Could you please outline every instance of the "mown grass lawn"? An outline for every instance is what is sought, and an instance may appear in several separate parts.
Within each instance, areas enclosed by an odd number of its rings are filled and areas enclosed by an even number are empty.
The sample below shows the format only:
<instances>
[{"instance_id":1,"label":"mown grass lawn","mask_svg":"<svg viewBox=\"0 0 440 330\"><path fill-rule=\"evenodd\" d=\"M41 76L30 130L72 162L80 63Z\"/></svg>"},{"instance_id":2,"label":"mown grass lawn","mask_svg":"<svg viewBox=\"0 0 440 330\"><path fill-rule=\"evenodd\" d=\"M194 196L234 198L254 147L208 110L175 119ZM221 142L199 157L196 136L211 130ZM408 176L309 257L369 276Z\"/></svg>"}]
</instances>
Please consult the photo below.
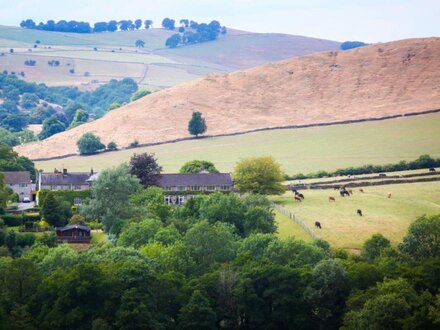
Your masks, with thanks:
<instances>
[{"instance_id":1,"label":"mown grass lawn","mask_svg":"<svg viewBox=\"0 0 440 330\"><path fill-rule=\"evenodd\" d=\"M325 239L335 248L354 249L360 249L365 240L377 233L381 233L395 245L399 243L405 234L410 223L423 214L440 214L440 182L431 182L427 183L414 183L367 187L363 188L365 193L359 192L358 188L354 189L353 196L342 198L338 192L330 189L324 190L302 190L306 200L300 203L293 200L293 194L287 191L283 196L271 197L274 202L284 205L314 230L319 237ZM314 228L315 220L319 220L322 226L321 230ZM328 202L329 195L336 197L336 202ZM363 213L362 218L356 214L357 209L361 209ZM391 199L387 198L388 193L392 194Z\"/></svg>"}]
</instances>

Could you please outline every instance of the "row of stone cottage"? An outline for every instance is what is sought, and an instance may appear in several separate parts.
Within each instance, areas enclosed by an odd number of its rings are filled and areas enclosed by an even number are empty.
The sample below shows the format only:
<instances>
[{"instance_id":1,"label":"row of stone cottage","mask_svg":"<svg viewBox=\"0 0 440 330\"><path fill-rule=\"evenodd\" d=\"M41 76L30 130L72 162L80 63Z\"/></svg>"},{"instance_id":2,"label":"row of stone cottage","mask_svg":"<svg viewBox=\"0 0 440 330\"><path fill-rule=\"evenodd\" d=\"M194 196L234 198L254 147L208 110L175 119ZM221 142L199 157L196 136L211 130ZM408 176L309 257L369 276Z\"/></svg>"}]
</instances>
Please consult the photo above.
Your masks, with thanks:
<instances>
[{"instance_id":1,"label":"row of stone cottage","mask_svg":"<svg viewBox=\"0 0 440 330\"><path fill-rule=\"evenodd\" d=\"M37 176L36 183L32 182L30 172L25 171L15 172L3 172L6 185L19 195L20 202L28 199L32 201L37 201L37 192L41 190L59 191L63 190L78 191L90 189L94 181L99 177L99 173L93 171L87 172L68 172L67 169L59 170L56 169L52 172L37 172ZM157 185L163 189L165 194L165 201L171 205L182 205L189 199L194 197L199 192L232 191L233 187L233 181L230 173L199 173L197 174L164 174L160 175ZM75 204L81 204L81 199L76 199Z\"/></svg>"}]
</instances>

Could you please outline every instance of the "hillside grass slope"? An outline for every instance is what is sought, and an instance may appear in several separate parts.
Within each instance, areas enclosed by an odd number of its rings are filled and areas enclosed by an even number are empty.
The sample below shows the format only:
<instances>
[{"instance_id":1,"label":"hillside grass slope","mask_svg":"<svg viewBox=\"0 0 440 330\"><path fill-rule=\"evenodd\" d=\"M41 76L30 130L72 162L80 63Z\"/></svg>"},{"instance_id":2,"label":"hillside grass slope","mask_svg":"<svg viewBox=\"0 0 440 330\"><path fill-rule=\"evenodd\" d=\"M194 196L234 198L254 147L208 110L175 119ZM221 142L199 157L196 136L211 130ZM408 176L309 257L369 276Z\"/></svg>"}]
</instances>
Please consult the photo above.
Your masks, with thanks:
<instances>
[{"instance_id":1,"label":"hillside grass slope","mask_svg":"<svg viewBox=\"0 0 440 330\"><path fill-rule=\"evenodd\" d=\"M434 157L440 157L440 113L369 122L310 128L274 130L227 137L221 137L191 140L182 142L108 152L90 156L77 156L36 162L36 168L51 171L55 168L67 168L72 171L89 171L92 166L94 170L101 170L112 167L124 162L128 162L133 153L154 152L165 172L178 172L181 166L189 160L200 159L212 161L220 171L231 172L236 162L241 158L271 155L281 164L283 171L289 175L314 172L322 170L333 171L337 169L368 164L377 164L396 163L402 160L411 161L426 153Z\"/></svg>"},{"instance_id":2,"label":"hillside grass slope","mask_svg":"<svg viewBox=\"0 0 440 330\"><path fill-rule=\"evenodd\" d=\"M193 111L200 111L206 119L209 134L213 135L292 125L306 125L383 117L430 110L440 108L440 38L435 38L412 39L374 45L343 52L326 52L279 62L228 74L212 74L204 78L155 93L114 111L95 121L53 136L46 140L15 148L22 154L34 159L61 156L77 152L76 141L86 132L93 132L106 143L113 141L121 147L125 147L135 140L142 144L188 137L187 125ZM372 134L384 134L378 130ZM344 136L349 141L353 136Z\"/></svg>"}]
</instances>

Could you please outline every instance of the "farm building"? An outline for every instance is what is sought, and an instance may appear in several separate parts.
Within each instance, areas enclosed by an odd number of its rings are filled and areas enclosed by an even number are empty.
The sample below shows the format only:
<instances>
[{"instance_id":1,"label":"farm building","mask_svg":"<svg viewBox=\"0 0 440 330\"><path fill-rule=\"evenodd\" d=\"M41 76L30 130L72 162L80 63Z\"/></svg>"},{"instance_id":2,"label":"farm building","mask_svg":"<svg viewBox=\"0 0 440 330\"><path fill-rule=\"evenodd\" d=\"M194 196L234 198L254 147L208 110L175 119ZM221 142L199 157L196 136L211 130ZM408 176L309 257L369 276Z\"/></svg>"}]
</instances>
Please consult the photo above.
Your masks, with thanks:
<instances>
[{"instance_id":1,"label":"farm building","mask_svg":"<svg viewBox=\"0 0 440 330\"><path fill-rule=\"evenodd\" d=\"M233 190L233 181L230 173L208 173L186 174L182 174L164 174L160 175L157 185L164 189L166 203L170 205L182 205L199 193L206 193L220 191L227 192Z\"/></svg>"},{"instance_id":2,"label":"farm building","mask_svg":"<svg viewBox=\"0 0 440 330\"><path fill-rule=\"evenodd\" d=\"M35 184L32 183L31 177L29 171L15 171L13 172L2 172L4 176L4 181L6 185L12 189L14 193L17 193L19 197L19 201L22 202L24 198L32 199L33 192L35 189Z\"/></svg>"},{"instance_id":3,"label":"farm building","mask_svg":"<svg viewBox=\"0 0 440 330\"><path fill-rule=\"evenodd\" d=\"M69 173L66 168L61 171L56 170L55 168L54 172L39 172L38 177L38 182L37 184L38 190L49 190L53 191L66 190L85 190L90 189L90 185L89 178L94 175L93 171L89 172L75 172Z\"/></svg>"},{"instance_id":4,"label":"farm building","mask_svg":"<svg viewBox=\"0 0 440 330\"><path fill-rule=\"evenodd\" d=\"M90 227L81 225L68 225L68 226L56 228L57 243L90 243L91 236L90 234L91 232Z\"/></svg>"}]
</instances>

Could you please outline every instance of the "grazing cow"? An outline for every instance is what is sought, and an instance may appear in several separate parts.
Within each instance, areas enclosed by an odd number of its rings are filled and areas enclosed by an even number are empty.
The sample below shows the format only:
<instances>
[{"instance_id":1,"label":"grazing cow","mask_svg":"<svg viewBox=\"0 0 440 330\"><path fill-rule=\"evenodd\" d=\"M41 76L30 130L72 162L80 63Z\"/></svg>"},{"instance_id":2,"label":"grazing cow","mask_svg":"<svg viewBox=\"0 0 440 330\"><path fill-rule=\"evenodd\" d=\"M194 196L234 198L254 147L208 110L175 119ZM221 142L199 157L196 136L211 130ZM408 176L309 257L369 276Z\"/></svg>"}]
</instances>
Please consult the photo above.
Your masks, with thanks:
<instances>
[{"instance_id":1,"label":"grazing cow","mask_svg":"<svg viewBox=\"0 0 440 330\"><path fill-rule=\"evenodd\" d=\"M391 193L388 193L388 198L391 198L392 194L391 196Z\"/></svg>"},{"instance_id":2,"label":"grazing cow","mask_svg":"<svg viewBox=\"0 0 440 330\"><path fill-rule=\"evenodd\" d=\"M300 197L296 196L294 196L294 200L297 201L301 202L302 200Z\"/></svg>"},{"instance_id":3,"label":"grazing cow","mask_svg":"<svg viewBox=\"0 0 440 330\"><path fill-rule=\"evenodd\" d=\"M321 229L322 229L321 225L319 221L315 221L315 227Z\"/></svg>"},{"instance_id":4,"label":"grazing cow","mask_svg":"<svg viewBox=\"0 0 440 330\"><path fill-rule=\"evenodd\" d=\"M302 193L298 193L298 192L294 195L302 199L304 199L304 195Z\"/></svg>"},{"instance_id":5,"label":"grazing cow","mask_svg":"<svg viewBox=\"0 0 440 330\"><path fill-rule=\"evenodd\" d=\"M362 193L364 193L364 190L361 188L358 190Z\"/></svg>"},{"instance_id":6,"label":"grazing cow","mask_svg":"<svg viewBox=\"0 0 440 330\"><path fill-rule=\"evenodd\" d=\"M335 200L336 202L335 197L329 196L329 202L333 202L331 201L335 202Z\"/></svg>"},{"instance_id":7,"label":"grazing cow","mask_svg":"<svg viewBox=\"0 0 440 330\"><path fill-rule=\"evenodd\" d=\"M349 189L347 190L350 195L353 195L353 193L352 189Z\"/></svg>"},{"instance_id":8,"label":"grazing cow","mask_svg":"<svg viewBox=\"0 0 440 330\"><path fill-rule=\"evenodd\" d=\"M379 173L379 177L386 177L386 174L384 173Z\"/></svg>"},{"instance_id":9,"label":"grazing cow","mask_svg":"<svg viewBox=\"0 0 440 330\"><path fill-rule=\"evenodd\" d=\"M362 217L363 216L362 211L361 209L358 209L357 212L358 215Z\"/></svg>"},{"instance_id":10,"label":"grazing cow","mask_svg":"<svg viewBox=\"0 0 440 330\"><path fill-rule=\"evenodd\" d=\"M349 192L346 190L341 190L340 193L341 198L342 197L346 196L350 196Z\"/></svg>"},{"instance_id":11,"label":"grazing cow","mask_svg":"<svg viewBox=\"0 0 440 330\"><path fill-rule=\"evenodd\" d=\"M434 168L429 168L429 172L436 172L436 169Z\"/></svg>"}]
</instances>

